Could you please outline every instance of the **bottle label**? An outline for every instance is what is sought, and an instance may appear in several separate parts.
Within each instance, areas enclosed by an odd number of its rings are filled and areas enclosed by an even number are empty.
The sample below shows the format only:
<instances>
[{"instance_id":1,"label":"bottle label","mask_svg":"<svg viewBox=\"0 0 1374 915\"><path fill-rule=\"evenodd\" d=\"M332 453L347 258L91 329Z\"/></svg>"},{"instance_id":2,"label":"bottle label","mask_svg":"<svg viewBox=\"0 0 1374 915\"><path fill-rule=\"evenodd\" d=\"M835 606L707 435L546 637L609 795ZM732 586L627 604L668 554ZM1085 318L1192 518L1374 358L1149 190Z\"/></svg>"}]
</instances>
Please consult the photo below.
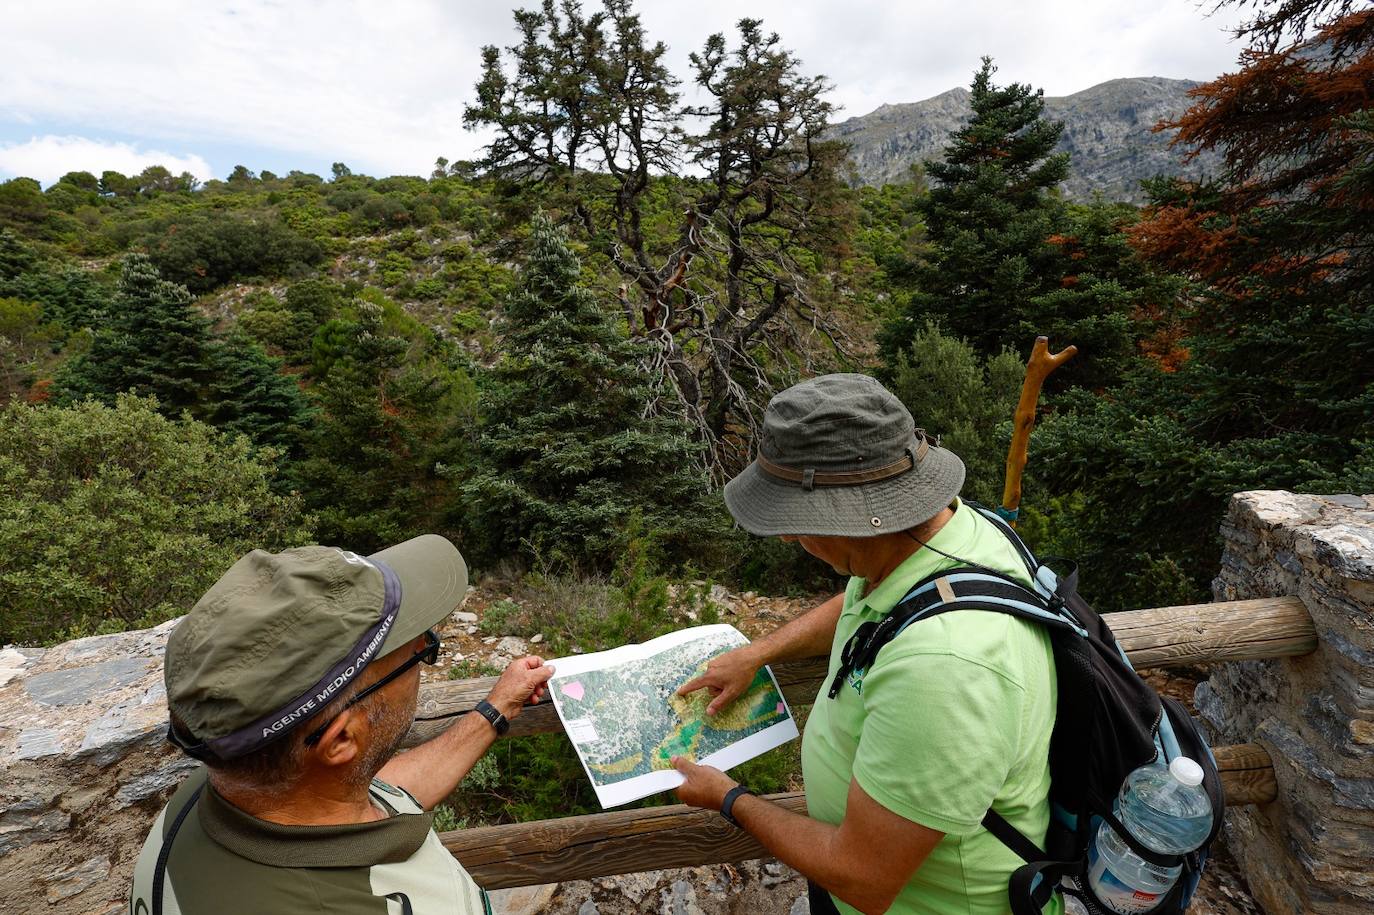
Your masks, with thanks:
<instances>
[{"instance_id":1,"label":"bottle label","mask_svg":"<svg viewBox=\"0 0 1374 915\"><path fill-rule=\"evenodd\" d=\"M1141 915L1154 909L1161 897L1162 893L1150 893L1131 887L1119 879L1098 859L1090 872L1090 882L1093 891L1104 904L1120 915Z\"/></svg>"}]
</instances>

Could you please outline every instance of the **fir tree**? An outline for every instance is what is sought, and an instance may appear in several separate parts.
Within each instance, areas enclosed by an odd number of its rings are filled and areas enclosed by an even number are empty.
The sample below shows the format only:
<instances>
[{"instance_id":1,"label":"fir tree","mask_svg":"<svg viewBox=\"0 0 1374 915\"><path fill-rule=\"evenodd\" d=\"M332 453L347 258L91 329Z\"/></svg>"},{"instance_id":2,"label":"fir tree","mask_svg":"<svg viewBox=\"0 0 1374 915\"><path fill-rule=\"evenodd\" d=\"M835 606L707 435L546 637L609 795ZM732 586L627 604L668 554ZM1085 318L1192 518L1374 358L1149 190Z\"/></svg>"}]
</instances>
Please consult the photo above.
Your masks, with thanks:
<instances>
[{"instance_id":1,"label":"fir tree","mask_svg":"<svg viewBox=\"0 0 1374 915\"><path fill-rule=\"evenodd\" d=\"M1087 586L1110 607L1202 599L1216 566L1219 519L1231 494L1248 489L1288 489L1307 492L1369 492L1374 486L1374 278L1374 139L1366 89L1374 79L1374 10L1348 16L1320 30L1323 45L1341 54L1314 55L1305 47L1246 54L1243 68L1196 89L1194 107L1178 120L1181 142L1222 151L1227 168L1218 179L1195 185L1170 178L1149 183L1152 203L1130 237L1147 261L1195 281L1179 308L1178 331L1169 357L1141 360L1107 396L1067 395L1036 434L1038 447L1055 456L1039 472L1059 492L1077 490L1085 497L1082 507L1064 519L1098 555L1084 556Z\"/></svg>"},{"instance_id":2,"label":"fir tree","mask_svg":"<svg viewBox=\"0 0 1374 915\"><path fill-rule=\"evenodd\" d=\"M69 402L92 396L111 404L116 394L127 391L156 397L163 412L174 417L184 411L196 412L210 375L211 338L208 320L192 307L192 296L185 287L163 280L146 255L132 254L125 258L107 324L96 332L89 352L73 361L57 380L58 397Z\"/></svg>"},{"instance_id":3,"label":"fir tree","mask_svg":"<svg viewBox=\"0 0 1374 915\"><path fill-rule=\"evenodd\" d=\"M223 429L245 435L256 443L272 445L292 457L299 456L302 437L311 419L303 395L292 377L281 374L282 360L270 356L256 343L242 334L236 334L215 344L211 351L209 382L205 391L205 402L200 410L205 421Z\"/></svg>"},{"instance_id":4,"label":"fir tree","mask_svg":"<svg viewBox=\"0 0 1374 915\"><path fill-rule=\"evenodd\" d=\"M927 164L927 174L935 183L918 208L927 228L931 252L926 260L908 265L905 279L916 288L907 309L886 327L881 340L886 363L891 366L925 319L933 317L956 336L965 338L983 355L994 355L1014 341L1013 334L1030 315L1030 300L1057 287L1064 273L1060 252L1048 241L1062 223L1063 207L1051 192L1068 174L1068 156L1053 153L1064 125L1043 120L1043 92L1018 83L999 88L991 81L996 68L986 57L971 86L972 119L952 135L942 161Z\"/></svg>"},{"instance_id":5,"label":"fir tree","mask_svg":"<svg viewBox=\"0 0 1374 915\"><path fill-rule=\"evenodd\" d=\"M455 351L442 345L396 306L371 290L320 328L314 338L316 384L311 393L320 412L308 441L301 472L308 503L317 513L320 540L367 552L427 532L454 533L449 523L455 487L443 472L446 465L463 465L464 431L472 426L473 390Z\"/></svg>"},{"instance_id":6,"label":"fir tree","mask_svg":"<svg viewBox=\"0 0 1374 915\"><path fill-rule=\"evenodd\" d=\"M212 334L209 321L194 308L190 292L183 286L165 281L144 254L127 255L106 322L95 332L90 350L69 363L56 381L59 400L70 403L90 396L109 404L123 391L156 397L162 412L175 418L183 413L246 435L256 443L290 451L298 445L301 429L308 421L307 404L293 380L279 373L280 362L269 358L257 345L242 337L218 338Z\"/></svg>"},{"instance_id":7,"label":"fir tree","mask_svg":"<svg viewBox=\"0 0 1374 915\"><path fill-rule=\"evenodd\" d=\"M57 322L64 330L75 330L97 324L105 319L111 291L91 273L71 267L44 262L28 245L7 229L0 228L0 297L12 297L41 304L45 321Z\"/></svg>"},{"instance_id":8,"label":"fir tree","mask_svg":"<svg viewBox=\"0 0 1374 915\"><path fill-rule=\"evenodd\" d=\"M1128 233L1140 215L1133 206L1096 201L1090 204L1067 206L1061 229L1046 240L1057 251L1059 280L1024 305L1005 345L1024 350L1038 335L1047 335L1057 348L1072 343L1080 354L1052 376L1052 391L1077 386L1098 391L1118 382L1138 352L1159 352L1160 357L1168 358L1177 309L1172 306L1183 284L1182 278L1149 265L1130 247Z\"/></svg>"},{"instance_id":9,"label":"fir tree","mask_svg":"<svg viewBox=\"0 0 1374 915\"><path fill-rule=\"evenodd\" d=\"M561 231L540 214L533 221L532 250L517 289L506 305L504 329L507 354L492 372L482 398L483 420L475 473L465 484L478 530L484 531L492 551L510 551L521 547L556 554L585 565L603 568L613 565L629 518L638 512L644 532L679 546L708 531L714 514L705 503L705 483L698 452L688 441L685 428L668 418L643 415L654 396L641 362L646 350L626 338L580 282L581 265Z\"/></svg>"}]
</instances>

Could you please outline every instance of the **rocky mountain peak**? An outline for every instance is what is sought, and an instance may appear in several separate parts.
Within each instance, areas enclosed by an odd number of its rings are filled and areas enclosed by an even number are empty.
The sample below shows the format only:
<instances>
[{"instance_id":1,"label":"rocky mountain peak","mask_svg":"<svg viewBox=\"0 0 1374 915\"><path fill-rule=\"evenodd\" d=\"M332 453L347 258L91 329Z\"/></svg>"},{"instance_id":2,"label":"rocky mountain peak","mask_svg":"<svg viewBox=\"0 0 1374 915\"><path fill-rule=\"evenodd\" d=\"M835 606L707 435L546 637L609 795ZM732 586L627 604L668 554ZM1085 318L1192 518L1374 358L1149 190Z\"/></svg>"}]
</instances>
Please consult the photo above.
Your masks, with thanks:
<instances>
[{"instance_id":1,"label":"rocky mountain peak","mask_svg":"<svg viewBox=\"0 0 1374 915\"><path fill-rule=\"evenodd\" d=\"M1171 131L1154 132L1154 124L1181 114L1191 104L1187 93L1199 82L1150 76L1113 79L1064 97L1045 97L1047 117L1064 122L1065 130L1058 149L1071 154L1071 173L1062 188L1069 199L1086 200L1098 193L1109 199L1141 202L1140 180L1160 174L1181 174L1193 177L1215 170L1220 159L1213 153L1184 164L1184 149L1170 146ZM870 113L843 121L834 127L831 135L849 143L855 183L877 185L905 179L912 165L938 158L949 138L971 115L969 90L956 88L919 102L882 105Z\"/></svg>"}]
</instances>

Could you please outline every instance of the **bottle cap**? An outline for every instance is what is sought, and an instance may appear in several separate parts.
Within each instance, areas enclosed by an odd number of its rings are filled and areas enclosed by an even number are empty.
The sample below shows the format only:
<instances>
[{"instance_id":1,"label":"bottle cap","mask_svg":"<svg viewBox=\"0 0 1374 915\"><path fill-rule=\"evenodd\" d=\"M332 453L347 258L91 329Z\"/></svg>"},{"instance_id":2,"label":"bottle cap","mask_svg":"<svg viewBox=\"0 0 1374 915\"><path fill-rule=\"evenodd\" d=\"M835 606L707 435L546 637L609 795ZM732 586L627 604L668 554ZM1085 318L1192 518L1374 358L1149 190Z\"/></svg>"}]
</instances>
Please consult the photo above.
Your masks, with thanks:
<instances>
[{"instance_id":1,"label":"bottle cap","mask_svg":"<svg viewBox=\"0 0 1374 915\"><path fill-rule=\"evenodd\" d=\"M1169 771L1176 780L1187 786L1196 786L1202 784L1204 777L1204 772L1201 766L1193 760L1186 757L1178 757L1169 763Z\"/></svg>"}]
</instances>

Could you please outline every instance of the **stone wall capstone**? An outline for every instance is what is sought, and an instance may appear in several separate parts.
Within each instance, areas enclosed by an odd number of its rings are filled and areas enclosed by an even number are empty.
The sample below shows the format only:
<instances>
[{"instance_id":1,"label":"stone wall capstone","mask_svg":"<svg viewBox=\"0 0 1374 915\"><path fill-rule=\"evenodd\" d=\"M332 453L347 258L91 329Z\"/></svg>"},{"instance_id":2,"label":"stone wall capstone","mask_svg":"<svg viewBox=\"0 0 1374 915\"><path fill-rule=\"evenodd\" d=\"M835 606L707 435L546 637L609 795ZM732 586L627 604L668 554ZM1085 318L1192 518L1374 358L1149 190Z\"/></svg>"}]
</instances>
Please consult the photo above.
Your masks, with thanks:
<instances>
[{"instance_id":1,"label":"stone wall capstone","mask_svg":"<svg viewBox=\"0 0 1374 915\"><path fill-rule=\"evenodd\" d=\"M1233 809L1227 816L1226 842L1240 864L1255 898L1270 913L1368 913L1374 910L1374 496L1308 496L1279 491L1255 491L1233 496L1221 530L1225 546L1220 573L1212 585L1215 600L1298 596L1311 613L1319 640L1316 652L1302 657L1218 665L1198 688L1194 702L1218 743L1261 742L1273 758L1279 798L1271 805Z\"/></svg>"}]
</instances>

